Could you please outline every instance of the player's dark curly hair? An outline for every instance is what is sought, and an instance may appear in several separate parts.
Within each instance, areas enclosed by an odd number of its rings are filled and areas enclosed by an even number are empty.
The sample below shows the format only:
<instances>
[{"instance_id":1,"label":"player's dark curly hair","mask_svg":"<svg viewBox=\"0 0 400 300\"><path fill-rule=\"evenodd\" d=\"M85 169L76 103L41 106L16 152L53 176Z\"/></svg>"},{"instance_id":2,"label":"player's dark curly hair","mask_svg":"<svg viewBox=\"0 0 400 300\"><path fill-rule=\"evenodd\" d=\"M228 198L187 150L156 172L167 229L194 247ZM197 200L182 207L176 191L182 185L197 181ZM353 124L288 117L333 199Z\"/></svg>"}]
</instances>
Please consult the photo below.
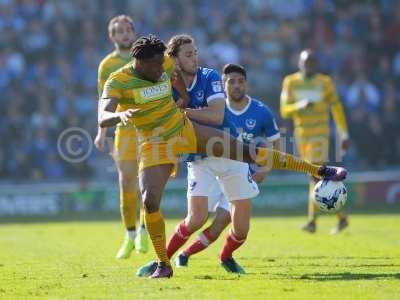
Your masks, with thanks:
<instances>
[{"instance_id":1,"label":"player's dark curly hair","mask_svg":"<svg viewBox=\"0 0 400 300\"><path fill-rule=\"evenodd\" d=\"M164 54L166 47L163 41L156 36L151 34L148 36L143 36L136 40L133 44L130 53L131 57L137 59L147 59L152 58L156 55L160 54Z\"/></svg>"},{"instance_id":2,"label":"player's dark curly hair","mask_svg":"<svg viewBox=\"0 0 400 300\"><path fill-rule=\"evenodd\" d=\"M242 74L247 80L247 73L244 67L238 64L234 64L230 63L232 64L226 64L223 68L223 74L226 75L230 74L231 73L237 73Z\"/></svg>"},{"instance_id":3,"label":"player's dark curly hair","mask_svg":"<svg viewBox=\"0 0 400 300\"><path fill-rule=\"evenodd\" d=\"M167 55L176 57L178 54L181 46L186 44L190 44L194 43L194 39L189 35L185 34L179 34L181 35L176 35L172 37L169 41L167 45Z\"/></svg>"}]
</instances>

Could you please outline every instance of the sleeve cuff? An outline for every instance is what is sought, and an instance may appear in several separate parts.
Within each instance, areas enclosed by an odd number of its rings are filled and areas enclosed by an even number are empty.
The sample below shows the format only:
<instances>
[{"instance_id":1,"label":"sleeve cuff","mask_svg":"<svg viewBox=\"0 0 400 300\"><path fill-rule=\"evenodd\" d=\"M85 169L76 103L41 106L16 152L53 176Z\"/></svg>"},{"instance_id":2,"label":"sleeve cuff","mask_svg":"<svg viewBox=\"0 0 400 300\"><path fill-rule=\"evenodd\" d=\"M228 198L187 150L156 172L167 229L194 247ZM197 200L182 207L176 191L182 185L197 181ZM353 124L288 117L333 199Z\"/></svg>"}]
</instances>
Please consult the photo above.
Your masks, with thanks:
<instances>
[{"instance_id":1,"label":"sleeve cuff","mask_svg":"<svg viewBox=\"0 0 400 300\"><path fill-rule=\"evenodd\" d=\"M218 94L214 94L208 97L207 99L207 103L208 103L215 100L220 98L225 99L225 94L223 93L216 93Z\"/></svg>"},{"instance_id":2,"label":"sleeve cuff","mask_svg":"<svg viewBox=\"0 0 400 300\"><path fill-rule=\"evenodd\" d=\"M267 137L267 141L269 142L273 142L279 139L280 138L280 134L279 132L274 135Z\"/></svg>"}]
</instances>

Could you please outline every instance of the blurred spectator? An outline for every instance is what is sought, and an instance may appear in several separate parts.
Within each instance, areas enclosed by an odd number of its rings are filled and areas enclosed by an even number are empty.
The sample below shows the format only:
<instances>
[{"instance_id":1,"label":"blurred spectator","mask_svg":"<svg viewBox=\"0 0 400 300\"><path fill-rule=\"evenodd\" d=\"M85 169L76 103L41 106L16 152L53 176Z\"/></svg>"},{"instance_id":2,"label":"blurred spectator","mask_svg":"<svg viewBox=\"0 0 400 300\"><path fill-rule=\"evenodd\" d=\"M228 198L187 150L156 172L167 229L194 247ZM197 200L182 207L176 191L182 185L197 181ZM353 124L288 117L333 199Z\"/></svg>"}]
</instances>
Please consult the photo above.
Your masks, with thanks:
<instances>
[{"instance_id":1,"label":"blurred spectator","mask_svg":"<svg viewBox=\"0 0 400 300\"><path fill-rule=\"evenodd\" d=\"M351 84L348 90L347 95L346 103L349 108L353 110L355 109L359 109L363 110L367 112L375 112L379 109L380 105L380 96L378 90L374 84L365 78L364 74L359 74L355 81Z\"/></svg>"},{"instance_id":2,"label":"blurred spectator","mask_svg":"<svg viewBox=\"0 0 400 300\"><path fill-rule=\"evenodd\" d=\"M278 109L281 80L284 75L295 70L299 50L305 47L315 47L322 71L329 72L336 80L339 93L346 104L354 150L361 166L367 167L400 164L400 105L398 88L400 81L400 2L395 0L357 1L309 0L253 0L177 1L153 0L145 2L137 0L103 1L72 0L68 1L50 0L0 0L0 66L1 110L6 117L0 120L0 137L4 142L0 152L0 179L51 179L99 175L92 172L96 154L92 154L87 162L73 164L63 161L57 151L57 136L70 126L81 127L91 133L96 129L97 105L96 81L98 63L112 48L107 36L107 23L114 14L126 13L133 17L137 31L141 34L156 33L167 41L171 35L185 32L193 35L197 41L201 63L217 69L227 62L243 63L249 71L249 85L253 95L265 100L274 110ZM383 153L379 148L380 143L391 146Z\"/></svg>"}]
</instances>

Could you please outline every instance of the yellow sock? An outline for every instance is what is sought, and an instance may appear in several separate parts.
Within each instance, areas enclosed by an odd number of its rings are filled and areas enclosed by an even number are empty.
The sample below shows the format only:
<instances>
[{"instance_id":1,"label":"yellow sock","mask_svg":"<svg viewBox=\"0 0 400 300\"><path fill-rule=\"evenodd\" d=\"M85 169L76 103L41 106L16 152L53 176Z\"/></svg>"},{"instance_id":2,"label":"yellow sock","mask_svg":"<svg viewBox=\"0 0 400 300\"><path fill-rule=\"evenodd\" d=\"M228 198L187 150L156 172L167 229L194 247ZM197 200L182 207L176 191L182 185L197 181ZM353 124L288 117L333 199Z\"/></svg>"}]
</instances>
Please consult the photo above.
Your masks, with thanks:
<instances>
[{"instance_id":1,"label":"yellow sock","mask_svg":"<svg viewBox=\"0 0 400 300\"><path fill-rule=\"evenodd\" d=\"M137 193L135 192L120 192L120 210L122 219L124 224L127 229L135 229L136 225L136 221L137 199Z\"/></svg>"},{"instance_id":2,"label":"yellow sock","mask_svg":"<svg viewBox=\"0 0 400 300\"><path fill-rule=\"evenodd\" d=\"M315 221L316 219L316 215L317 207L314 201L314 188L316 183L312 180L311 180L309 184L309 190L308 209L308 215L309 221Z\"/></svg>"},{"instance_id":3,"label":"yellow sock","mask_svg":"<svg viewBox=\"0 0 400 300\"><path fill-rule=\"evenodd\" d=\"M257 149L257 153L255 162L260 165L267 168L272 169L276 169L307 173L308 174L320 178L318 172L321 166L312 164L292 155L286 153L271 149L261 147Z\"/></svg>"},{"instance_id":4,"label":"yellow sock","mask_svg":"<svg viewBox=\"0 0 400 300\"><path fill-rule=\"evenodd\" d=\"M149 213L145 212L145 224L151 240L155 251L159 261L166 263L168 265L170 265L169 258L168 260L166 249L165 225L163 217L160 211L158 211L153 213Z\"/></svg>"},{"instance_id":5,"label":"yellow sock","mask_svg":"<svg viewBox=\"0 0 400 300\"><path fill-rule=\"evenodd\" d=\"M144 227L145 223L144 219L145 215L145 212L142 200L141 202L140 209L140 223L141 227L143 225Z\"/></svg>"}]
</instances>

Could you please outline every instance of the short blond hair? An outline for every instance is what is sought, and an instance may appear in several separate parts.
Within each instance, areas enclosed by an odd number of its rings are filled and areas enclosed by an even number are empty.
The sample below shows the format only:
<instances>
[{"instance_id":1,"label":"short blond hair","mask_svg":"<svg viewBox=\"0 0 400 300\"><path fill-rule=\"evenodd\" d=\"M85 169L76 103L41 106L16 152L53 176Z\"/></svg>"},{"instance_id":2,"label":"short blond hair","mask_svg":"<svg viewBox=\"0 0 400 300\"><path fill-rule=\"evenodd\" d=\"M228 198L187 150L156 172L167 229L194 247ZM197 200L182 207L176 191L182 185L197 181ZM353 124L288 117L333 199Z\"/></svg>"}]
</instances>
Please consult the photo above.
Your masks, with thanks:
<instances>
[{"instance_id":1,"label":"short blond hair","mask_svg":"<svg viewBox=\"0 0 400 300\"><path fill-rule=\"evenodd\" d=\"M109 21L108 28L109 35L112 36L115 34L115 25L118 23L126 22L126 23L130 24L134 32L134 29L135 31L134 24L132 18L126 15L119 15L114 17Z\"/></svg>"}]
</instances>

